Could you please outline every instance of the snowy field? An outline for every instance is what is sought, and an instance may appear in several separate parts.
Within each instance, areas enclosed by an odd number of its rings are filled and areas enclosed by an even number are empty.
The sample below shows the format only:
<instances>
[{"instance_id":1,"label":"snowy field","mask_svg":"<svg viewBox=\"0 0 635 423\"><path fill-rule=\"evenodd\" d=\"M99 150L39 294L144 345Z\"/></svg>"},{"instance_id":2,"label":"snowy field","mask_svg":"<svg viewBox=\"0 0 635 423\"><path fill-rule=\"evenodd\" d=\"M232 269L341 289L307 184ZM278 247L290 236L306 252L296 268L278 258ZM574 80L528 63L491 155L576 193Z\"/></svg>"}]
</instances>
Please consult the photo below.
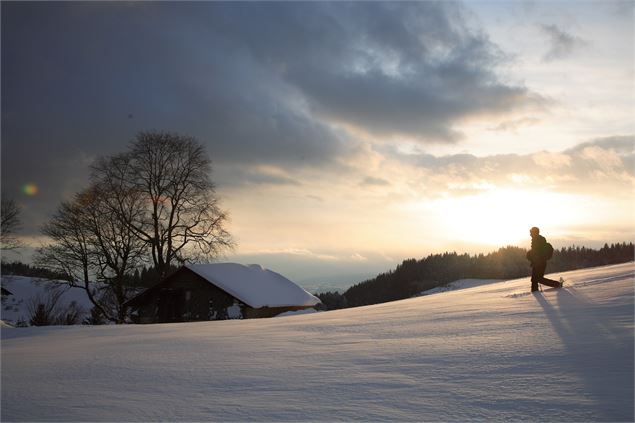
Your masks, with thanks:
<instances>
[{"instance_id":1,"label":"snowy field","mask_svg":"<svg viewBox=\"0 0 635 423\"><path fill-rule=\"evenodd\" d=\"M2 421L139 421L169 421L390 420L465 421L469 420L612 421L633 421L634 301L635 262L557 274L566 278L565 288L530 294L528 278L490 284L373 306L271 319L170 324L84 327L2 328Z\"/></svg>"}]
</instances>

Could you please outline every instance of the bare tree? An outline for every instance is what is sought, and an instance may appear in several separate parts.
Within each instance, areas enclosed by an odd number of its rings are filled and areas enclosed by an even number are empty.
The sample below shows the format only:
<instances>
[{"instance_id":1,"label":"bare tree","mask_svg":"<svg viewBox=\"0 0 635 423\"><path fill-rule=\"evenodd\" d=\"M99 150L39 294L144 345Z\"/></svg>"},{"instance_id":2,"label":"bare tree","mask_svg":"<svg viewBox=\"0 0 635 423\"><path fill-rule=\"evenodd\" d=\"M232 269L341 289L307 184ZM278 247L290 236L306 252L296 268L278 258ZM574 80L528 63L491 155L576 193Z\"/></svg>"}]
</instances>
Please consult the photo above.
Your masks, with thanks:
<instances>
[{"instance_id":1,"label":"bare tree","mask_svg":"<svg viewBox=\"0 0 635 423\"><path fill-rule=\"evenodd\" d=\"M63 202L54 216L43 228L42 232L51 239L51 243L39 249L35 260L37 264L65 274L69 284L83 288L98 312L111 321L123 324L128 313L124 304L130 298L134 291L128 282L129 276L141 263L145 245L129 229L127 225L119 220L119 215L111 213L109 202L116 202L121 205L122 210L130 209L132 214L138 207L134 200L119 197L126 193L109 191L102 186L92 184L89 188L77 194L71 202Z\"/></svg>"},{"instance_id":2,"label":"bare tree","mask_svg":"<svg viewBox=\"0 0 635 423\"><path fill-rule=\"evenodd\" d=\"M127 312L125 303L135 291L130 284L131 274L150 256L159 276L165 276L173 265L194 258L212 259L226 249L234 247L232 238L225 228L228 216L220 209L211 178L211 161L200 144L193 138L158 132L146 132L138 135L128 152L100 159L93 166L90 187L75 195L72 201L62 203L53 218L43 228L42 232L51 239L51 243L39 249L36 259L38 264L64 274L70 284L84 288L95 308L94 312L120 324L126 320Z\"/></svg>"},{"instance_id":3,"label":"bare tree","mask_svg":"<svg viewBox=\"0 0 635 423\"><path fill-rule=\"evenodd\" d=\"M18 248L22 245L17 238L16 233L20 225L20 217L19 219L20 209L13 199L2 199L0 207L1 222L0 229L0 245L2 250L9 250Z\"/></svg>"},{"instance_id":4,"label":"bare tree","mask_svg":"<svg viewBox=\"0 0 635 423\"><path fill-rule=\"evenodd\" d=\"M211 162L202 145L193 138L164 132L141 132L125 154L101 159L93 166L93 179L113 190L121 190L134 193L143 201L136 203L143 207L133 214L120 205L111 203L113 210L141 240L147 244L155 267L163 277L174 263L182 263L194 255L201 255L206 258L214 258L234 245L232 239L225 227L228 217L227 213L221 209L211 178Z\"/></svg>"},{"instance_id":5,"label":"bare tree","mask_svg":"<svg viewBox=\"0 0 635 423\"><path fill-rule=\"evenodd\" d=\"M119 220L119 215L110 213L111 207L110 203L115 201L124 217L129 219L137 213L140 207L138 197L134 192L114 191L102 185L94 185L80 194L80 200L84 208L86 226L91 234L91 249L97 272L98 280L109 288L102 298L102 306L109 297L116 314L117 323L123 323L127 315L127 310L124 304L136 290L130 286L129 279L130 275L143 261L145 249L145 243L138 238L123 221Z\"/></svg>"},{"instance_id":6,"label":"bare tree","mask_svg":"<svg viewBox=\"0 0 635 423\"><path fill-rule=\"evenodd\" d=\"M41 232L50 238L52 242L37 251L35 259L36 264L49 268L64 275L69 283L76 283L80 281L84 284L89 294L88 285L90 281L90 272L93 261L91 249L91 234L89 229L85 224L85 214L78 194L73 201L62 202L53 216L42 228Z\"/></svg>"}]
</instances>

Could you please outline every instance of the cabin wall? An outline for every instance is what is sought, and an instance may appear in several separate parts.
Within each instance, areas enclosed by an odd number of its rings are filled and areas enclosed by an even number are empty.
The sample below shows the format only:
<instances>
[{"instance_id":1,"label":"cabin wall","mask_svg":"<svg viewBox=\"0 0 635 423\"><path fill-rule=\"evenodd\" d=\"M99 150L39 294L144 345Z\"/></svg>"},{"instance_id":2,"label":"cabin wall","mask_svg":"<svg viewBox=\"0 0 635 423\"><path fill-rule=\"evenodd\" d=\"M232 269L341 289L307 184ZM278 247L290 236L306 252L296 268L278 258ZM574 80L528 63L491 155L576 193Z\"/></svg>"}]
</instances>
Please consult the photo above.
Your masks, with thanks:
<instances>
[{"instance_id":1,"label":"cabin wall","mask_svg":"<svg viewBox=\"0 0 635 423\"><path fill-rule=\"evenodd\" d=\"M135 320L139 323L156 323L217 320L231 318L239 318L243 316L243 310L248 307L224 291L211 284L193 272L185 271L179 271L166 279L144 299L142 304L138 307Z\"/></svg>"}]
</instances>

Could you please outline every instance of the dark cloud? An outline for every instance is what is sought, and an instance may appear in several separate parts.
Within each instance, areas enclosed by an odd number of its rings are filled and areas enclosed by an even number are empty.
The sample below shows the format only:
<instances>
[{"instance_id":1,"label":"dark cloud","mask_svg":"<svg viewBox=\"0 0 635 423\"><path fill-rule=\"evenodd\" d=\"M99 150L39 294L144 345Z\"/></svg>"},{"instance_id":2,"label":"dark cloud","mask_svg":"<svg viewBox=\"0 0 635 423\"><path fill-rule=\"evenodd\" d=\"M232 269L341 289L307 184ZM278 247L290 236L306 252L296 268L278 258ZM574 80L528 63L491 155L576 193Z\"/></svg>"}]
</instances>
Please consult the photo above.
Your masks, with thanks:
<instances>
[{"instance_id":1,"label":"dark cloud","mask_svg":"<svg viewBox=\"0 0 635 423\"><path fill-rule=\"evenodd\" d=\"M261 36L250 45L251 49L279 64L283 78L299 89L314 112L331 120L348 123L375 135L403 134L421 140L453 142L462 136L453 127L462 119L485 113L506 113L515 109L541 103L542 99L523 87L508 85L498 80L494 68L504 57L484 34L469 29L463 18L461 7L453 3L407 2L373 3L312 3L308 9L306 4L284 5L267 16L267 22L276 26L277 39L288 40L282 52L278 43L263 43ZM299 16L310 16L308 24L301 28L296 24L288 25ZM286 48L296 53L290 57Z\"/></svg>"},{"instance_id":2,"label":"dark cloud","mask_svg":"<svg viewBox=\"0 0 635 423\"><path fill-rule=\"evenodd\" d=\"M53 210L59 200L82 186L91 158L122 151L139 130L170 130L197 137L206 145L214 162L241 167L245 183L294 184L294 177L259 174L252 169L264 164L281 167L288 173L299 167L334 168L360 152L360 143L334 123L344 123L376 135L402 134L422 140L453 142L462 137L454 126L464 119L484 113L504 113L538 102L539 98L525 88L504 83L496 76L496 66L504 58L487 36L467 25L461 4L445 2L184 2L3 2L2 9L2 184L5 195L22 198L18 188L29 181L41 185L40 196L27 198L34 223Z\"/></svg>"},{"instance_id":3,"label":"dark cloud","mask_svg":"<svg viewBox=\"0 0 635 423\"><path fill-rule=\"evenodd\" d=\"M543 60L547 62L565 58L569 56L577 49L586 45L588 43L580 38L566 32L553 24L544 24L539 26L549 40L550 44L549 50L543 55Z\"/></svg>"},{"instance_id":4,"label":"dark cloud","mask_svg":"<svg viewBox=\"0 0 635 423\"><path fill-rule=\"evenodd\" d=\"M240 49L240 34L224 34L212 29L223 20L223 8L214 4L159 4L128 7L120 3L104 4L63 3L9 5L3 16L3 109L7 139L26 137L28 143L41 143L44 150L77 147L91 151L108 151L120 148L139 130L152 128L176 131L195 135L208 144L212 153L220 159L243 162L298 161L319 163L346 152L347 140L294 105L289 86L281 81L273 71ZM248 26L256 16L233 16L234 24ZM99 148L98 144L110 144L109 148ZM51 142L42 142L43 135Z\"/></svg>"},{"instance_id":5,"label":"dark cloud","mask_svg":"<svg viewBox=\"0 0 635 423\"><path fill-rule=\"evenodd\" d=\"M629 0L624 0L622 1L617 1L609 3L612 8L615 15L621 18L625 18L627 19L632 18L633 14L635 11L635 3ZM631 28L632 31L632 25Z\"/></svg>"}]
</instances>

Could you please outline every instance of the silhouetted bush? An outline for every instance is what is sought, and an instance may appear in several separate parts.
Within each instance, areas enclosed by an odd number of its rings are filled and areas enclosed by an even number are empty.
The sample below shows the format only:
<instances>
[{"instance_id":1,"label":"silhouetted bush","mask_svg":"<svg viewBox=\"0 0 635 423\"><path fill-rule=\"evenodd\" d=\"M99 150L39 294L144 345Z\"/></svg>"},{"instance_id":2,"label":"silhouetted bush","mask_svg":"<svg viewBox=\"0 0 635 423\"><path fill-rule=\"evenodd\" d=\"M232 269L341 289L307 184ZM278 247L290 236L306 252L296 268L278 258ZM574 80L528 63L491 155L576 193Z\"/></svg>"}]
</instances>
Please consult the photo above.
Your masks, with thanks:
<instances>
[{"instance_id":1,"label":"silhouetted bush","mask_svg":"<svg viewBox=\"0 0 635 423\"><path fill-rule=\"evenodd\" d=\"M29 318L30 325L35 326L62 325L74 325L79 323L81 318L84 313L83 309L76 301L72 301L68 304L61 304L60 300L64 290L58 286L49 290L44 294L39 294L32 298L28 304Z\"/></svg>"}]
</instances>

